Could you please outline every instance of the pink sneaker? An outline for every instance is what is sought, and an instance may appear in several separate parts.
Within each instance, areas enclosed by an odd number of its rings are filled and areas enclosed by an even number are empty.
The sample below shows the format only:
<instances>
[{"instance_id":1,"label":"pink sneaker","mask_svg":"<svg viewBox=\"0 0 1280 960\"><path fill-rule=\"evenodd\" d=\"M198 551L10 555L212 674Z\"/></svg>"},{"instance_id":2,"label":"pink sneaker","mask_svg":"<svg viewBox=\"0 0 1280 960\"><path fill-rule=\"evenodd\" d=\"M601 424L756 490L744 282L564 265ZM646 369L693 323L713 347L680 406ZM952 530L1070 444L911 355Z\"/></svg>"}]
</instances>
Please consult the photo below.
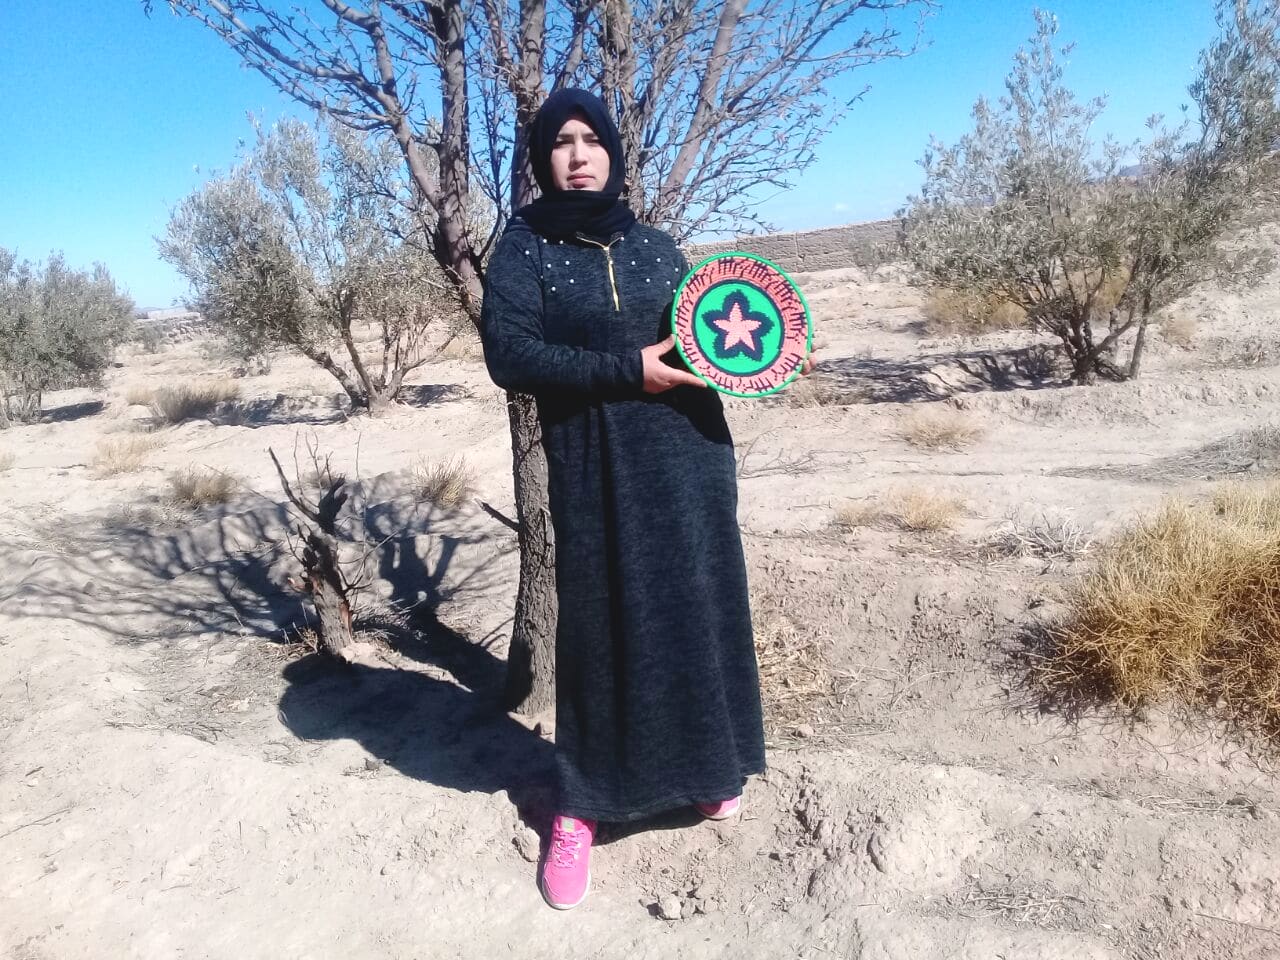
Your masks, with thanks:
<instances>
[{"instance_id":1,"label":"pink sneaker","mask_svg":"<svg viewBox=\"0 0 1280 960\"><path fill-rule=\"evenodd\" d=\"M724 820L738 813L741 805L741 796L714 803L702 804L704 803L695 804L695 807L702 816L712 820Z\"/></svg>"},{"instance_id":2,"label":"pink sneaker","mask_svg":"<svg viewBox=\"0 0 1280 960\"><path fill-rule=\"evenodd\" d=\"M568 910L579 905L586 897L590 882L589 856L596 827L595 821L582 820L567 816L556 816L553 822L552 836L542 867L539 886L546 902L555 909Z\"/></svg>"}]
</instances>

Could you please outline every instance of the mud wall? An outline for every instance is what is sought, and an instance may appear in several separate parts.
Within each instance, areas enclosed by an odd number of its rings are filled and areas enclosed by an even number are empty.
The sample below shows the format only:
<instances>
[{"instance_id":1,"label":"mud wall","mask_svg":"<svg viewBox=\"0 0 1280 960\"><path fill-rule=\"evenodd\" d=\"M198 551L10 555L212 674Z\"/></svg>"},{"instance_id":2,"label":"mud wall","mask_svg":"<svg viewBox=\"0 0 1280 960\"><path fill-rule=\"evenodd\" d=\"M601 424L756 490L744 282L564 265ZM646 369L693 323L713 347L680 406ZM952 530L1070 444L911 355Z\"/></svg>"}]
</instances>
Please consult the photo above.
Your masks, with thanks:
<instances>
[{"instance_id":1,"label":"mud wall","mask_svg":"<svg viewBox=\"0 0 1280 960\"><path fill-rule=\"evenodd\" d=\"M694 245L688 249L691 262L719 253L740 250L757 254L775 262L789 272L803 272L855 266L874 267L894 258L887 251L895 239L900 221L887 219L810 231L739 237L733 240Z\"/></svg>"}]
</instances>

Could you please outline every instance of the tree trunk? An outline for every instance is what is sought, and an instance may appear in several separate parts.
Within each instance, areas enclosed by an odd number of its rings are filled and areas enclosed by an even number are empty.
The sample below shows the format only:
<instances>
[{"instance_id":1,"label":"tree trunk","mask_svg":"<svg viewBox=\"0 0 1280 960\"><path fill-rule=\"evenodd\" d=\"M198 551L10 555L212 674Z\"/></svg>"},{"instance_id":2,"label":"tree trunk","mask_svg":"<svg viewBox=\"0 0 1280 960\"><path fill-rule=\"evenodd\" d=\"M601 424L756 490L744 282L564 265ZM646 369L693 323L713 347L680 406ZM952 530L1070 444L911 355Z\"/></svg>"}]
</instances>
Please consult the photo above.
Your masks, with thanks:
<instances>
[{"instance_id":1,"label":"tree trunk","mask_svg":"<svg viewBox=\"0 0 1280 960\"><path fill-rule=\"evenodd\" d=\"M504 707L532 716L555 708L555 639L557 619L555 588L555 551L547 499L547 469L534 400L526 395L508 393L508 410L511 435L520 560L520 577L508 655Z\"/></svg>"},{"instance_id":2,"label":"tree trunk","mask_svg":"<svg viewBox=\"0 0 1280 960\"><path fill-rule=\"evenodd\" d=\"M1087 340L1085 322L1074 316L1063 323L1062 339L1072 366L1072 381L1078 385L1088 385L1096 382L1097 370L1096 357Z\"/></svg>"},{"instance_id":3,"label":"tree trunk","mask_svg":"<svg viewBox=\"0 0 1280 960\"><path fill-rule=\"evenodd\" d=\"M351 610L342 577L337 565L334 545L324 533L314 530L306 536L302 560L304 571L303 589L311 598L317 614L317 631L320 649L326 653L342 657L344 652L354 641Z\"/></svg>"},{"instance_id":4,"label":"tree trunk","mask_svg":"<svg viewBox=\"0 0 1280 960\"><path fill-rule=\"evenodd\" d=\"M544 0L521 0L520 9L517 78L514 89L516 104L514 151L511 174L511 208L512 212L533 201L535 193L526 133L543 98L543 83L545 52L545 24L546 16Z\"/></svg>"},{"instance_id":5,"label":"tree trunk","mask_svg":"<svg viewBox=\"0 0 1280 960\"><path fill-rule=\"evenodd\" d=\"M1137 334L1127 373L1129 379L1137 379L1141 371L1141 362L1144 352L1148 321L1148 317L1144 314L1139 323Z\"/></svg>"},{"instance_id":6,"label":"tree trunk","mask_svg":"<svg viewBox=\"0 0 1280 960\"><path fill-rule=\"evenodd\" d=\"M297 348L305 355L337 380L350 399L354 410L370 407L368 396L347 373L333 359L328 350L320 350L303 343L296 343Z\"/></svg>"},{"instance_id":7,"label":"tree trunk","mask_svg":"<svg viewBox=\"0 0 1280 960\"><path fill-rule=\"evenodd\" d=\"M520 573L510 641L504 695L504 708L530 716L549 711L555 706L555 639L557 620L554 543L547 498L547 468L534 399L528 395L507 393L520 559ZM516 99L515 138L516 149L511 172L511 201L513 211L532 201L536 194L524 135L543 98L545 4L540 0L521 0L517 79L514 91Z\"/></svg>"},{"instance_id":8,"label":"tree trunk","mask_svg":"<svg viewBox=\"0 0 1280 960\"><path fill-rule=\"evenodd\" d=\"M464 4L454 2L445 4L423 4L429 9L435 40L435 51L440 72L442 113L438 153L437 232L435 247L438 259L448 275L452 276L468 313L475 317L481 294L481 285L474 245L467 233L471 154L468 117L468 84L466 60L467 21Z\"/></svg>"},{"instance_id":9,"label":"tree trunk","mask_svg":"<svg viewBox=\"0 0 1280 960\"><path fill-rule=\"evenodd\" d=\"M1091 385L1095 383L1097 378L1097 359L1091 351L1078 349L1078 343L1072 343L1069 353L1072 364L1072 381L1078 385Z\"/></svg>"}]
</instances>

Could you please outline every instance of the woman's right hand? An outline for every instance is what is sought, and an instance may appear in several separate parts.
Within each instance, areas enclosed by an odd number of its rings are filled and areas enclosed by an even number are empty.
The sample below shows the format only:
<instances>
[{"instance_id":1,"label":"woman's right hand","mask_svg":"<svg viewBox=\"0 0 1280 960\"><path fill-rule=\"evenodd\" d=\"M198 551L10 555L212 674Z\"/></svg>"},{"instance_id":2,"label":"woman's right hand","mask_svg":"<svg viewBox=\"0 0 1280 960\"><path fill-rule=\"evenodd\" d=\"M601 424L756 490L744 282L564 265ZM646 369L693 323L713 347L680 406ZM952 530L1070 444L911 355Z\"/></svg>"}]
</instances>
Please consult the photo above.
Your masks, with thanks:
<instances>
[{"instance_id":1,"label":"woman's right hand","mask_svg":"<svg viewBox=\"0 0 1280 960\"><path fill-rule=\"evenodd\" d=\"M689 371L673 367L665 363L661 358L675 349L674 333L659 343L641 349L643 369L643 390L647 393L654 394L661 393L678 386L687 386L707 387L706 383Z\"/></svg>"}]
</instances>

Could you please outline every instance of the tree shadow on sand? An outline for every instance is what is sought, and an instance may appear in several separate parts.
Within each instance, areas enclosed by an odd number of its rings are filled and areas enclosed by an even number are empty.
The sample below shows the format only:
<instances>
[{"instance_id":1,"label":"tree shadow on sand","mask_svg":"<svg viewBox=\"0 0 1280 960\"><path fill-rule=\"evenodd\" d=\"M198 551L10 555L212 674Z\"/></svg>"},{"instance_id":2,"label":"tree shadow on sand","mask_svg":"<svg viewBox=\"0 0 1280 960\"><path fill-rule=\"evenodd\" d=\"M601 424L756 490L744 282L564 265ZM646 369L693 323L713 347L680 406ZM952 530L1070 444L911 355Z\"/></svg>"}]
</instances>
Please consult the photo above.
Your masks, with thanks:
<instances>
[{"instance_id":1,"label":"tree shadow on sand","mask_svg":"<svg viewBox=\"0 0 1280 960\"><path fill-rule=\"evenodd\" d=\"M506 792L524 821L544 833L553 812L553 746L507 714L500 705L506 663L493 649L494 637L476 640L442 622L439 605L469 590L485 592L494 585L492 563L515 544L509 529L479 510L469 515L426 510L402 492L395 477L358 484L352 510L376 549L370 559L390 592L355 624L357 634L375 627L393 648L423 669L342 662L313 653L285 665L278 713L294 734L308 740L351 739L404 775L462 792ZM173 642L182 635L235 632L282 643L287 628L303 620L298 595L283 586L284 575L297 571L283 539L291 521L287 503L270 503L247 510L205 513L198 523L158 532L144 516L108 514L72 525L60 543L51 538L33 573L0 590L0 601L32 617L65 618L103 630L120 642ZM488 560L478 560L475 550L492 546Z\"/></svg>"},{"instance_id":2,"label":"tree shadow on sand","mask_svg":"<svg viewBox=\"0 0 1280 960\"><path fill-rule=\"evenodd\" d=\"M39 422L47 424L71 422L97 415L105 409L105 402L101 400L90 400L42 410L39 416Z\"/></svg>"},{"instance_id":3,"label":"tree shadow on sand","mask_svg":"<svg viewBox=\"0 0 1280 960\"><path fill-rule=\"evenodd\" d=\"M409 498L393 496L395 480L366 485L361 520L378 549L372 559L389 592L380 606L393 612L355 623L357 631L376 626L394 650L422 668L336 661L313 653L284 666L278 714L298 737L310 740L351 739L402 774L460 792L507 793L522 820L545 838L554 812L554 747L502 709L506 662L495 650L497 637L474 638L440 620L440 605L466 591L487 592L494 584L491 563L516 546L510 529L479 510L469 516L419 512ZM106 632L119 642L175 643L180 637L230 632L283 642L285 627L302 621L298 595L282 586L285 574L297 572L282 537L290 522L287 504L276 503L212 516L162 534L135 519L107 515L60 525L66 539L36 557L28 574L0 586L0 604L31 617L72 620ZM624 825L603 825L598 842L606 843L647 830L685 828L701 821L695 811L684 809ZM476 549L496 540L487 561L477 561ZM472 566L462 572L453 569L464 560Z\"/></svg>"},{"instance_id":4,"label":"tree shadow on sand","mask_svg":"<svg viewBox=\"0 0 1280 960\"><path fill-rule=\"evenodd\" d=\"M932 355L910 360L857 356L820 360L817 375L842 392L862 397L865 403L908 403L940 400L961 393L1045 388L1068 385L1058 369L1053 348L1043 343L1026 347L999 351L983 350Z\"/></svg>"},{"instance_id":5,"label":"tree shadow on sand","mask_svg":"<svg viewBox=\"0 0 1280 960\"><path fill-rule=\"evenodd\" d=\"M402 387L398 397L398 402L411 407L421 408L443 402L471 399L473 395L471 390L462 385L445 383L446 384L410 384Z\"/></svg>"},{"instance_id":6,"label":"tree shadow on sand","mask_svg":"<svg viewBox=\"0 0 1280 960\"><path fill-rule=\"evenodd\" d=\"M474 689L418 671L344 664L313 655L287 665L282 674L287 686L280 700L280 716L295 735L308 740L353 739L372 755L406 776L460 792L507 793L524 821L538 830L549 820L552 804L553 748L545 739L517 722L500 708L500 687ZM465 654L451 649L449 659L455 663L465 655L474 675L499 675L503 662L473 643Z\"/></svg>"},{"instance_id":7,"label":"tree shadow on sand","mask_svg":"<svg viewBox=\"0 0 1280 960\"><path fill-rule=\"evenodd\" d=\"M221 403L206 419L215 426L237 426L252 429L271 426L294 425L320 426L342 422L350 417L350 404L339 394L321 397L302 397L280 394L273 398L228 401Z\"/></svg>"}]
</instances>

